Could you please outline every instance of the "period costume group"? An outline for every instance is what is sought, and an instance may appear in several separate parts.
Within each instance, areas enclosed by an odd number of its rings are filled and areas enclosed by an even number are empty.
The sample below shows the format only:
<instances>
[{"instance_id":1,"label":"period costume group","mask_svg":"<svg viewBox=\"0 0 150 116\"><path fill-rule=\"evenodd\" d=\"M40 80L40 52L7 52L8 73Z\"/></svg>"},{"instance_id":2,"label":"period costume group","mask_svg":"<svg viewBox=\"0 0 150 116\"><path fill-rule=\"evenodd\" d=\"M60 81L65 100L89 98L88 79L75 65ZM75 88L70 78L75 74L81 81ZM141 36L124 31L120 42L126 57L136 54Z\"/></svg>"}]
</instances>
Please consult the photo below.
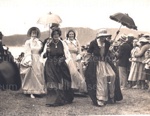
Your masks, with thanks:
<instances>
[{"instance_id":1,"label":"period costume group","mask_svg":"<svg viewBox=\"0 0 150 116\"><path fill-rule=\"evenodd\" d=\"M56 27L52 28L51 38L46 39L45 43L42 48L42 43L39 38L40 33L39 28L33 27L29 29L28 34L31 38L26 41L25 45L26 49L24 58L21 62L21 68L20 66L22 81L22 89L25 94L30 94L31 98L35 98L36 94L46 94L46 106L58 106L70 103L72 103L74 98L74 93L78 92L81 93L88 93L88 94L92 100L94 105L99 106L104 106L108 101L112 103L122 100L122 96L119 84L118 78L118 74L113 64L109 59L108 50L109 52L110 43L105 39L110 35L104 30L99 32L96 37L90 44L84 59L81 55L81 47L76 37L76 34L74 30L69 30L66 36L66 40L61 38L61 32L60 28ZM82 67L81 58L86 66L85 70L83 71Z\"/></svg>"},{"instance_id":2,"label":"period costume group","mask_svg":"<svg viewBox=\"0 0 150 116\"><path fill-rule=\"evenodd\" d=\"M78 92L80 93L84 93L89 95L94 105L99 106L103 106L109 103L114 103L123 99L120 87L119 80L119 75L118 71L116 67L110 58L109 50L110 46L110 42L105 39L111 35L107 33L107 30L102 30L98 32L95 39L91 41L89 47L86 51L83 58L80 44L76 37L76 32L73 30L69 30L66 36L66 40L61 38L61 31L59 27L53 27L52 30L51 37L46 39L44 43L40 40L40 31L37 27L33 27L29 29L27 35L31 38L25 42L25 47L24 56L20 63L20 71L22 83L22 89L24 94L29 94L31 98L35 98L37 94L38 95L46 94L46 106L50 107L51 106L58 106L66 104L72 103L74 98L74 93Z\"/></svg>"}]
</instances>

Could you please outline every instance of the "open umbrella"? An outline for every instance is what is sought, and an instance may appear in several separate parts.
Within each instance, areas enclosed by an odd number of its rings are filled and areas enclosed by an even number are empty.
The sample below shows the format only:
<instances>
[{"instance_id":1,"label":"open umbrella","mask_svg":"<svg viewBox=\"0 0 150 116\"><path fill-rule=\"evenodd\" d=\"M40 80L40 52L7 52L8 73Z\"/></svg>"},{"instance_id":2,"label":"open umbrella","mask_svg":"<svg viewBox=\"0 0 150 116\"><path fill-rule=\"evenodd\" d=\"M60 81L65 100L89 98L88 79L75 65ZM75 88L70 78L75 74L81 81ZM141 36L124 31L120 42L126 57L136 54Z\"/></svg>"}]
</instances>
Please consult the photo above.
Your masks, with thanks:
<instances>
[{"instance_id":1,"label":"open umbrella","mask_svg":"<svg viewBox=\"0 0 150 116\"><path fill-rule=\"evenodd\" d=\"M48 24L49 28L49 33L51 28L51 27L55 26L59 26L59 25L62 21L62 19L57 15L50 12L49 13L40 17L37 22L38 24L42 24L47 26Z\"/></svg>"},{"instance_id":2,"label":"open umbrella","mask_svg":"<svg viewBox=\"0 0 150 116\"><path fill-rule=\"evenodd\" d=\"M137 30L137 26L135 25L134 21L129 15L125 13L126 14L122 13L115 13L115 14L110 16L110 20L111 19L120 23L121 23L121 25L119 29L116 34L115 38L113 39L117 38L116 37L119 33L122 25L128 27L128 28Z\"/></svg>"}]
</instances>

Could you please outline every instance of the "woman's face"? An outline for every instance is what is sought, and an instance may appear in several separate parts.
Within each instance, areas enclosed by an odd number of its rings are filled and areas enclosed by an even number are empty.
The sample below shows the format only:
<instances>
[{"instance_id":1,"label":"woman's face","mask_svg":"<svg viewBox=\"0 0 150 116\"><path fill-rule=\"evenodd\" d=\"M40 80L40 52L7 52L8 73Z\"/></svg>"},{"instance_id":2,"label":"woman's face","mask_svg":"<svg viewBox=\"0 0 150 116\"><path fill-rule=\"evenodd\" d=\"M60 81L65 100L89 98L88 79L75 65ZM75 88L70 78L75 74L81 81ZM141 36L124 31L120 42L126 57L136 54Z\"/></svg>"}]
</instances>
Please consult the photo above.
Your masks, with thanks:
<instances>
[{"instance_id":1,"label":"woman's face","mask_svg":"<svg viewBox=\"0 0 150 116\"><path fill-rule=\"evenodd\" d=\"M36 38L37 36L37 31L35 30L34 29L31 33L31 37Z\"/></svg>"},{"instance_id":2,"label":"woman's face","mask_svg":"<svg viewBox=\"0 0 150 116\"><path fill-rule=\"evenodd\" d=\"M100 39L99 38L100 42L104 42L105 41L107 37L103 36L99 37Z\"/></svg>"},{"instance_id":3,"label":"woman's face","mask_svg":"<svg viewBox=\"0 0 150 116\"><path fill-rule=\"evenodd\" d=\"M53 34L53 38L54 40L58 40L60 36L59 35L58 31L55 31Z\"/></svg>"},{"instance_id":4,"label":"woman's face","mask_svg":"<svg viewBox=\"0 0 150 116\"><path fill-rule=\"evenodd\" d=\"M69 32L68 36L69 34L69 39L74 39L75 38L74 35L75 37L74 32L70 31L72 32Z\"/></svg>"}]
</instances>

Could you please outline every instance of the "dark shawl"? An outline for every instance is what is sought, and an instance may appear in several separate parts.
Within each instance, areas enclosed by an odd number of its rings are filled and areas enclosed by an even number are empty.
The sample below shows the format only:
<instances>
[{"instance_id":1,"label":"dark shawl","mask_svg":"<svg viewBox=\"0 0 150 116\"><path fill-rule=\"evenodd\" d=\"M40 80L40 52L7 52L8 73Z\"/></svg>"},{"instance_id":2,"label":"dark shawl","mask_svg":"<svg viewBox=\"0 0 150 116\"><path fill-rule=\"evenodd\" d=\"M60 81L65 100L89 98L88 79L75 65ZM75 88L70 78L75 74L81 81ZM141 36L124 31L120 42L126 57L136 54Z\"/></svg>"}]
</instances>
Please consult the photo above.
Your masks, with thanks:
<instances>
[{"instance_id":1,"label":"dark shawl","mask_svg":"<svg viewBox=\"0 0 150 116\"><path fill-rule=\"evenodd\" d=\"M90 44L90 46L88 50L89 51L87 52L92 54L89 60L88 65L85 71L85 75L87 86L88 91L89 95L90 96L92 100L95 105L97 104L96 93L96 68L98 61L97 57L100 57L100 53L98 52L100 48L99 47L96 40L93 40ZM105 50L104 55L105 61L107 61L114 71L116 75L115 86L115 101L119 101L123 99L123 97L120 89L119 76L117 69L114 65L110 58L108 52L109 54L109 50L110 44L108 41L105 41Z\"/></svg>"}]
</instances>

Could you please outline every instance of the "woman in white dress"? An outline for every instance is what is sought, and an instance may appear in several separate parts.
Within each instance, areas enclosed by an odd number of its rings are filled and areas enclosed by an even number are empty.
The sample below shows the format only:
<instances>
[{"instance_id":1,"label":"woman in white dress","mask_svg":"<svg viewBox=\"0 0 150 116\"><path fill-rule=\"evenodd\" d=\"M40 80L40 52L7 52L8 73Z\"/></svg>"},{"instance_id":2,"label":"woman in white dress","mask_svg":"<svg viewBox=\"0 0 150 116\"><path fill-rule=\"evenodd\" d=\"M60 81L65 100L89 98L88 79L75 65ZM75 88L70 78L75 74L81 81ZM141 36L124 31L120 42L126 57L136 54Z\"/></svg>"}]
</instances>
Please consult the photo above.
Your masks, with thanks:
<instances>
[{"instance_id":1,"label":"woman in white dress","mask_svg":"<svg viewBox=\"0 0 150 116\"><path fill-rule=\"evenodd\" d=\"M25 56L22 60L21 65L20 69L21 68L22 83L22 89L25 95L26 94L30 94L31 96L31 98L35 98L34 94L38 95L47 93L46 92L45 86L44 73L44 67L42 62L40 62L40 51L42 47L42 43L39 39L40 35L40 31L37 27L33 27L29 29L27 35L31 38L28 40L26 40L25 45Z\"/></svg>"},{"instance_id":2,"label":"woman in white dress","mask_svg":"<svg viewBox=\"0 0 150 116\"><path fill-rule=\"evenodd\" d=\"M76 89L80 91L80 92L84 92L88 91L86 89L86 85L85 80L81 73L82 73L81 66L81 49L80 44L76 37L76 34L74 30L69 30L66 36L66 39L64 40L68 46L69 48L69 50L71 54L71 56L73 60L68 63L71 75L72 83L71 85L73 89Z\"/></svg>"}]
</instances>

